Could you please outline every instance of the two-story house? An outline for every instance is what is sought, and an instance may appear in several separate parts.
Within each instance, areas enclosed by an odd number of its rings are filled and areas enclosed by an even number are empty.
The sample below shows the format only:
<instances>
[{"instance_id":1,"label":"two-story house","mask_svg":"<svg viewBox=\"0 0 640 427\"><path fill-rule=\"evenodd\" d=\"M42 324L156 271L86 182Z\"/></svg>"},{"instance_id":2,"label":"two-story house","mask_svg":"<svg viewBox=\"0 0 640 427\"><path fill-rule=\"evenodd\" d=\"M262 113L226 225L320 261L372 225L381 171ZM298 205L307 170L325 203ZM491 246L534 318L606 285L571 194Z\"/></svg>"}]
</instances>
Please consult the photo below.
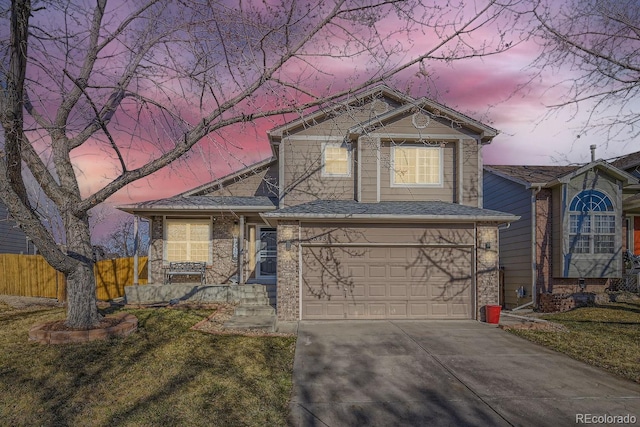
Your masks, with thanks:
<instances>
[{"instance_id":1,"label":"two-story house","mask_svg":"<svg viewBox=\"0 0 640 427\"><path fill-rule=\"evenodd\" d=\"M483 206L490 209L497 208L521 217L500 233L500 256L503 272L502 303L506 308L513 309L525 306L540 306L542 301L548 307L539 307L546 311L571 308L574 302L571 295L585 292L602 292L606 289L613 289L625 273L624 253L627 248L633 253L638 253L640 237L640 205L638 197L638 173L636 169L640 162L640 153L634 153L611 162L595 159L595 145L591 161L581 165L538 166L528 165L485 165L484 186L486 193Z\"/></svg>"},{"instance_id":2,"label":"two-story house","mask_svg":"<svg viewBox=\"0 0 640 427\"><path fill-rule=\"evenodd\" d=\"M268 132L273 155L270 159L172 198L127 205L120 209L151 220L150 283L163 283L163 269L170 261L206 261L206 284L257 283L273 288L279 320L318 319L479 319L483 306L498 303L498 228L518 218L511 214L483 209L481 148L497 135L497 130L426 98L415 99L382 85L355 95L334 106L318 110Z\"/></svg>"}]
</instances>

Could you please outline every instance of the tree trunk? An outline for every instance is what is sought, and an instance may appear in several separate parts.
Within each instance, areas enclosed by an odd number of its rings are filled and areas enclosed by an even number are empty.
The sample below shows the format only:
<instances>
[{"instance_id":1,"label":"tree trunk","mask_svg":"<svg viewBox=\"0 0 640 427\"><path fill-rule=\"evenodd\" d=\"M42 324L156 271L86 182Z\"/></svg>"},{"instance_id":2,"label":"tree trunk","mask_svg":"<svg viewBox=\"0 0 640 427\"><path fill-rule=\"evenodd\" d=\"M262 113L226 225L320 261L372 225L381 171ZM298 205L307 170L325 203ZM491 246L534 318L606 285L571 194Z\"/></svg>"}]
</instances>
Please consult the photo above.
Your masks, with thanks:
<instances>
[{"instance_id":1,"label":"tree trunk","mask_svg":"<svg viewBox=\"0 0 640 427\"><path fill-rule=\"evenodd\" d=\"M75 269L66 275L67 291L67 314L66 325L73 328L88 329L97 324L102 317L98 312L97 305L93 255L89 227L87 218L79 218L70 214L66 218L67 241L67 255L75 260Z\"/></svg>"}]
</instances>

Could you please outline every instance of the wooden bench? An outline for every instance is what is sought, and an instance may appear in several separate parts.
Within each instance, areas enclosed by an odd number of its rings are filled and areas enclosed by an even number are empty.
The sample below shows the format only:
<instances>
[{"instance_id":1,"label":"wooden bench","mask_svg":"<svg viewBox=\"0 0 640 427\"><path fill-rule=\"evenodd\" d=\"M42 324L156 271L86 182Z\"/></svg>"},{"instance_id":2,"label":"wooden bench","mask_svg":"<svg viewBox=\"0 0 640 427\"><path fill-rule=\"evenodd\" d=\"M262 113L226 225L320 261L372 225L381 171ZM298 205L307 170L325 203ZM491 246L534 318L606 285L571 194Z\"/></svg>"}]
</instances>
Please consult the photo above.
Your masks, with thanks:
<instances>
[{"instance_id":1,"label":"wooden bench","mask_svg":"<svg viewBox=\"0 0 640 427\"><path fill-rule=\"evenodd\" d=\"M205 272L206 262L170 262L169 266L165 273L166 277L166 283L171 284L173 276L184 275L199 275L202 286L205 281Z\"/></svg>"}]
</instances>

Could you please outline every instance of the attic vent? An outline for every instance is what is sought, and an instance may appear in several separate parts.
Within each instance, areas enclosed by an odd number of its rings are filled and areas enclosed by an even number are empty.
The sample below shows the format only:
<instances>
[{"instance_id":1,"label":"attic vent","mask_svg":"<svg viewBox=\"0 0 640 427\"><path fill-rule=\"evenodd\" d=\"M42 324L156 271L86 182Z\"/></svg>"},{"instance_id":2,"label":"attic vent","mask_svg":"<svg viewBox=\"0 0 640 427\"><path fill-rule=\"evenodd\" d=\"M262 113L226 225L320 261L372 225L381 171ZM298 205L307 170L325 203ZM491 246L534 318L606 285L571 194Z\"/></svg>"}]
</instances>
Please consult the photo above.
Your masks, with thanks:
<instances>
[{"instance_id":1,"label":"attic vent","mask_svg":"<svg viewBox=\"0 0 640 427\"><path fill-rule=\"evenodd\" d=\"M427 114L421 113L415 113L412 117L412 122L414 126L418 129L422 129L426 128L429 124L430 122L430 118Z\"/></svg>"},{"instance_id":2,"label":"attic vent","mask_svg":"<svg viewBox=\"0 0 640 427\"><path fill-rule=\"evenodd\" d=\"M389 106L386 102L379 99L376 99L372 104L372 110L378 115L385 113L389 110Z\"/></svg>"}]
</instances>

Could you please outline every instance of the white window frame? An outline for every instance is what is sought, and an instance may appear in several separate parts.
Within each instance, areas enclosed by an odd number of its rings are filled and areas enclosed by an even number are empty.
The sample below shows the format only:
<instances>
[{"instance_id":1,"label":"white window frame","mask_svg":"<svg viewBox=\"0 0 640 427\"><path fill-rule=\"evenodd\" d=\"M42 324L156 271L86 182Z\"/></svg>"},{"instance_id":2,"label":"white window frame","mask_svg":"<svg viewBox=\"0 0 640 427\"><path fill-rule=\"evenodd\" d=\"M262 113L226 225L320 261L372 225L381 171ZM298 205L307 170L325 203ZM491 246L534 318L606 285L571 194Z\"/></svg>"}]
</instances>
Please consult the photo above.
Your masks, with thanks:
<instances>
[{"instance_id":1,"label":"white window frame","mask_svg":"<svg viewBox=\"0 0 640 427\"><path fill-rule=\"evenodd\" d=\"M352 169L352 151L348 145L341 142L322 142L322 176L331 178L332 177L338 177L340 178L351 177ZM347 155L347 172L343 174L341 173L331 173L326 170L326 148L337 148L344 149Z\"/></svg>"},{"instance_id":2,"label":"white window frame","mask_svg":"<svg viewBox=\"0 0 640 427\"><path fill-rule=\"evenodd\" d=\"M569 209L568 228L569 248L569 252L575 255L610 255L615 253L618 220L615 210L591 210L598 207L596 206L584 211ZM598 239L604 241L603 237L606 237L612 244L610 250L605 251L601 250L604 246L597 244ZM600 190L595 190L608 199L609 203L613 203L609 195ZM574 195L574 199L579 197L583 192ZM573 198L570 205L573 206Z\"/></svg>"},{"instance_id":3,"label":"white window frame","mask_svg":"<svg viewBox=\"0 0 640 427\"><path fill-rule=\"evenodd\" d=\"M169 243L168 234L169 223L196 224L207 224L209 228L209 235L207 241L208 243L206 265L212 265L212 240L213 226L211 218L166 218L165 216L163 223L163 263L167 265L174 260L168 260L168 247ZM187 240L187 254L189 255L190 247L189 244L189 240ZM195 261L189 256L189 261ZM198 262L203 260L194 260ZM188 229L187 234L188 236Z\"/></svg>"},{"instance_id":4,"label":"white window frame","mask_svg":"<svg viewBox=\"0 0 640 427\"><path fill-rule=\"evenodd\" d=\"M406 187L435 188L442 188L444 180L443 176L444 174L443 149L440 147L412 144L408 144L406 145L395 145L391 146L391 168L390 173L391 187ZM438 181L433 183L412 183L396 182L396 172L395 168L396 160L396 149L423 150L437 150L438 154L439 169L438 174Z\"/></svg>"}]
</instances>

